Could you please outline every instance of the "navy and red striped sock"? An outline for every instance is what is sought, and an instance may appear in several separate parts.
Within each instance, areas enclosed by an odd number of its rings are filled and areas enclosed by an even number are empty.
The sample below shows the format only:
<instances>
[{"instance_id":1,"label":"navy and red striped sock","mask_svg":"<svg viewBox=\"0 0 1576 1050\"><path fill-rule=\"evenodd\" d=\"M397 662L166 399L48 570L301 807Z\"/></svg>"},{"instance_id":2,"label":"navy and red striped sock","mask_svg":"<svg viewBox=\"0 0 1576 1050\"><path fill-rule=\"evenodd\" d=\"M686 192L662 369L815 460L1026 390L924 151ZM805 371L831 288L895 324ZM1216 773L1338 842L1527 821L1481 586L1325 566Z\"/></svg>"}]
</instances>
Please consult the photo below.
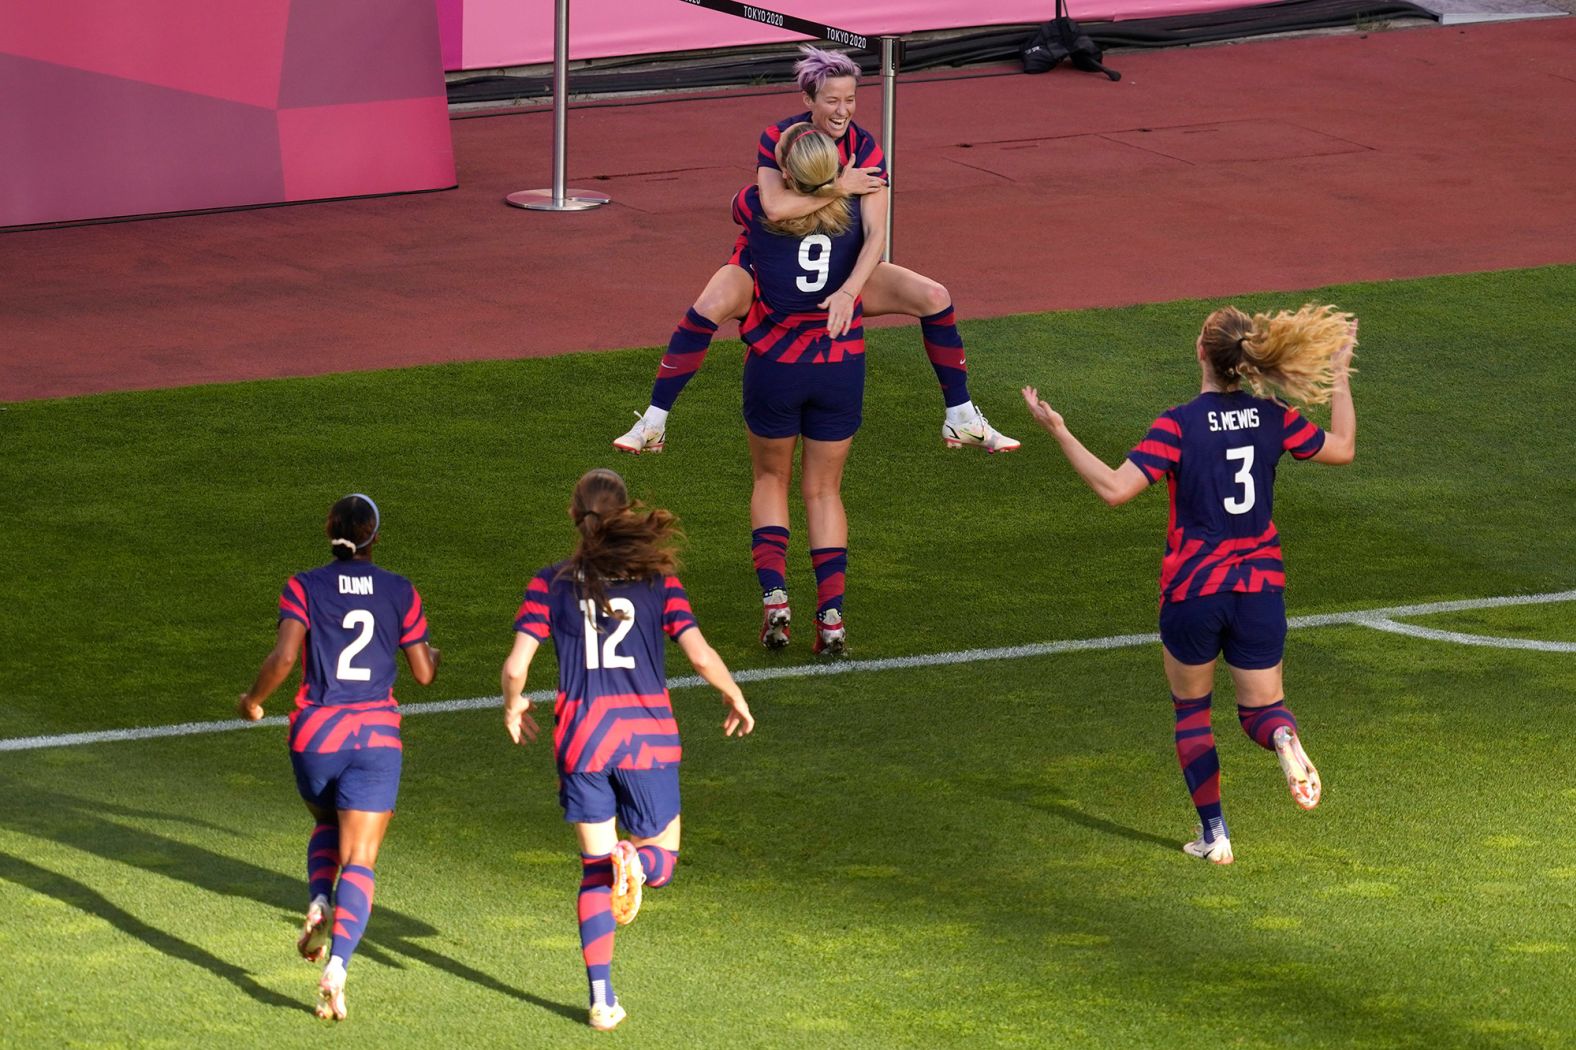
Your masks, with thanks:
<instances>
[{"instance_id":1,"label":"navy and red striped sock","mask_svg":"<svg viewBox=\"0 0 1576 1050\"><path fill-rule=\"evenodd\" d=\"M375 875L373 869L359 865L346 865L341 873L336 892L333 933L330 953L348 967L354 952L363 936L372 909L375 892Z\"/></svg>"},{"instance_id":2,"label":"navy and red striped sock","mask_svg":"<svg viewBox=\"0 0 1576 1050\"><path fill-rule=\"evenodd\" d=\"M1185 699L1172 696L1175 714L1175 744L1178 760L1202 826L1204 840L1209 843L1228 834L1221 803L1219 759L1210 719L1212 696L1210 692L1201 698Z\"/></svg>"},{"instance_id":3,"label":"navy and red striped sock","mask_svg":"<svg viewBox=\"0 0 1576 1050\"><path fill-rule=\"evenodd\" d=\"M661 361L651 396L651 405L668 412L685 386L703 364L711 340L718 329L717 325L691 308L676 328Z\"/></svg>"},{"instance_id":4,"label":"navy and red striped sock","mask_svg":"<svg viewBox=\"0 0 1576 1050\"><path fill-rule=\"evenodd\" d=\"M1270 750L1274 749L1273 737L1275 730L1283 726L1287 727L1294 733L1298 732L1295 718L1281 699L1265 707L1252 707L1238 706L1238 719L1246 735L1261 747Z\"/></svg>"},{"instance_id":5,"label":"navy and red striped sock","mask_svg":"<svg viewBox=\"0 0 1576 1050\"><path fill-rule=\"evenodd\" d=\"M661 888L672 881L678 857L678 851L671 851L659 846L648 844L638 847L638 851L646 878L645 886L649 888Z\"/></svg>"},{"instance_id":6,"label":"navy and red striped sock","mask_svg":"<svg viewBox=\"0 0 1576 1050\"><path fill-rule=\"evenodd\" d=\"M828 547L814 549L810 551L817 581L817 617L822 617L828 610L835 609L841 613L844 598L847 561L847 547Z\"/></svg>"},{"instance_id":7,"label":"navy and red striped sock","mask_svg":"<svg viewBox=\"0 0 1576 1050\"><path fill-rule=\"evenodd\" d=\"M948 305L945 309L920 319L923 340L927 355L941 385L945 405L950 408L970 400L967 384L967 372L964 345L956 325L953 305Z\"/></svg>"},{"instance_id":8,"label":"navy and red striped sock","mask_svg":"<svg viewBox=\"0 0 1576 1050\"><path fill-rule=\"evenodd\" d=\"M775 589L786 590L786 560L790 533L788 527L776 526L765 526L752 530L752 557L763 595Z\"/></svg>"},{"instance_id":9,"label":"navy and red striped sock","mask_svg":"<svg viewBox=\"0 0 1576 1050\"><path fill-rule=\"evenodd\" d=\"M332 902L334 894L334 886L340 872L339 827L333 824L317 824L309 840L307 852L308 903L320 897Z\"/></svg>"},{"instance_id":10,"label":"navy and red striped sock","mask_svg":"<svg viewBox=\"0 0 1576 1050\"><path fill-rule=\"evenodd\" d=\"M586 967L591 1005L609 1005L617 1001L611 982L611 961L613 953L615 924L611 910L611 895L613 883L611 854L582 855L583 873L577 900L579 928L583 959Z\"/></svg>"}]
</instances>

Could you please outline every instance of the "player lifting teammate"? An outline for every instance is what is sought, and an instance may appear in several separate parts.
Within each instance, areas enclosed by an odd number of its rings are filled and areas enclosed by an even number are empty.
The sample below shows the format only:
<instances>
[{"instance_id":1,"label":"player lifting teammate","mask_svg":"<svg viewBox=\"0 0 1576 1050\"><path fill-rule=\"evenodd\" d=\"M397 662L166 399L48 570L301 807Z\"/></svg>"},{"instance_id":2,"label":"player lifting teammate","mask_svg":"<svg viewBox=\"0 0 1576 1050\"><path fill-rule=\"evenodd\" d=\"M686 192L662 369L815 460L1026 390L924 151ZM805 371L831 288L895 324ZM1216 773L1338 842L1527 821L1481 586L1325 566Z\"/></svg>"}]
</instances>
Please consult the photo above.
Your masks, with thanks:
<instances>
[{"instance_id":1,"label":"player lifting teammate","mask_svg":"<svg viewBox=\"0 0 1576 1050\"><path fill-rule=\"evenodd\" d=\"M583 869L578 895L579 926L590 997L589 1024L600 1031L615 1028L627 1016L611 985L614 926L632 921L640 905L642 887L659 888L672 880L680 846L679 737L666 685L663 638L675 639L698 673L724 696L726 735L747 734L755 727L749 707L720 657L703 638L675 569L676 520L668 511L632 506L623 480L613 471L598 469L584 475L575 487L569 512L580 538L572 557L535 574L515 619L516 641L501 671L505 729L517 745L534 740L538 729L522 691L539 644L551 635L560 667L553 739L565 820L575 825ZM631 837L619 840L619 823Z\"/></svg>"},{"instance_id":2,"label":"player lifting teammate","mask_svg":"<svg viewBox=\"0 0 1576 1050\"><path fill-rule=\"evenodd\" d=\"M1328 464L1349 464L1355 456L1356 420L1349 379L1357 329L1355 318L1330 306L1308 306L1296 311L1250 317L1233 307L1216 310L1205 322L1194 348L1203 378L1200 395L1161 414L1120 467L1112 469L1083 447L1060 415L1029 386L1022 392L1035 419L1054 436L1077 473L1111 506L1122 505L1159 478L1166 477L1172 510L1160 580L1160 626L1164 665L1174 704L1176 753L1201 823L1198 838L1184 845L1185 852L1219 865L1235 859L1220 799L1218 758L1210 718L1215 660L1223 652L1233 680L1241 728L1256 744L1276 754L1295 802L1310 810L1321 800L1321 778L1302 747L1296 722L1283 697L1283 652L1287 628L1281 546L1271 516L1276 463L1283 453ZM1288 401L1332 405L1328 432L1306 419ZM1273 389L1288 400L1263 396Z\"/></svg>"},{"instance_id":3,"label":"player lifting teammate","mask_svg":"<svg viewBox=\"0 0 1576 1050\"><path fill-rule=\"evenodd\" d=\"M821 208L825 201L795 189L782 175L775 148L785 129L808 121L835 139L843 166L834 185L842 195L858 197L872 261L861 290L865 316L904 315L919 318L925 349L941 385L945 411L941 434L947 447L978 447L992 453L1015 450L1020 442L997 432L974 405L968 390L965 354L949 291L931 278L880 260L885 238L886 163L875 137L853 122L859 66L847 55L805 45L795 71L808 110L776 123L763 131L757 153L757 186L765 216L776 223L802 217ZM613 441L614 448L633 453L662 451L668 416L681 391L703 362L711 340L722 323L746 316L757 288L748 233L739 236L729 261L716 272L673 333L653 386L650 406L630 430ZM827 284L818 305L838 316L837 287Z\"/></svg>"},{"instance_id":4,"label":"player lifting teammate","mask_svg":"<svg viewBox=\"0 0 1576 1050\"><path fill-rule=\"evenodd\" d=\"M396 803L402 765L400 716L392 689L396 674L395 652L403 651L416 682L426 685L434 681L441 653L427 643L427 624L419 594L408 579L373 565L371 555L379 534L379 513L371 498L354 493L331 507L326 527L335 561L291 577L280 596L277 640L251 688L238 698L237 712L252 722L264 717L263 703L286 678L305 644L303 679L290 717L289 746L299 793L317 822L307 847L308 909L296 947L310 963L329 959L320 978L318 1017L344 1020L346 970L365 929L373 903L377 854Z\"/></svg>"}]
</instances>

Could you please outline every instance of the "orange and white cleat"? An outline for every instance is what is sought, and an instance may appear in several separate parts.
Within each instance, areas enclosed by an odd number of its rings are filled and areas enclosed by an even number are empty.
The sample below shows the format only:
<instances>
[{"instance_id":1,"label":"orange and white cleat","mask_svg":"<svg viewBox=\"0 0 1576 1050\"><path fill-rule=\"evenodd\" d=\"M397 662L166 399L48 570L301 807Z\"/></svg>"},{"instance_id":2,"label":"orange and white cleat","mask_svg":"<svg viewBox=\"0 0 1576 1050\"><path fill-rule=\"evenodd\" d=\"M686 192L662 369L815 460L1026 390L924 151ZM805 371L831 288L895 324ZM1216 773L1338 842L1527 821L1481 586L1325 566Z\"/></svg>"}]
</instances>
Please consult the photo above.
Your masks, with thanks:
<instances>
[{"instance_id":1,"label":"orange and white cleat","mask_svg":"<svg viewBox=\"0 0 1576 1050\"><path fill-rule=\"evenodd\" d=\"M1223 835L1206 842L1201 828L1198 838L1182 845L1183 851L1192 856L1220 865L1229 865L1235 861L1229 838Z\"/></svg>"},{"instance_id":2,"label":"orange and white cleat","mask_svg":"<svg viewBox=\"0 0 1576 1050\"><path fill-rule=\"evenodd\" d=\"M347 1015L345 995L345 987L347 976L343 963L336 956L329 961L325 968L319 984L319 999L314 1012L318 1018L326 1020L343 1021Z\"/></svg>"},{"instance_id":3,"label":"orange and white cleat","mask_svg":"<svg viewBox=\"0 0 1576 1050\"><path fill-rule=\"evenodd\" d=\"M331 935L331 926L329 922L330 905L324 896L317 896L311 903L305 916L297 942L297 949L302 958L311 963L321 963L326 956Z\"/></svg>"},{"instance_id":4,"label":"orange and white cleat","mask_svg":"<svg viewBox=\"0 0 1576 1050\"><path fill-rule=\"evenodd\" d=\"M591 1027L599 1031L611 1031L626 1019L627 1013L620 1003L616 1002L608 1005L595 1004L590 1007L588 1020Z\"/></svg>"},{"instance_id":5,"label":"orange and white cleat","mask_svg":"<svg viewBox=\"0 0 1576 1050\"><path fill-rule=\"evenodd\" d=\"M1272 738L1275 754L1286 777L1288 787L1295 802L1306 811L1318 806L1322 792L1322 785L1318 772L1307 756L1296 733L1286 726L1277 728Z\"/></svg>"},{"instance_id":6,"label":"orange and white cleat","mask_svg":"<svg viewBox=\"0 0 1576 1050\"><path fill-rule=\"evenodd\" d=\"M613 871L613 883L610 906L615 923L620 926L627 925L635 919L642 903L642 889L646 878L637 848L630 842L622 840L617 843L611 856Z\"/></svg>"}]
</instances>

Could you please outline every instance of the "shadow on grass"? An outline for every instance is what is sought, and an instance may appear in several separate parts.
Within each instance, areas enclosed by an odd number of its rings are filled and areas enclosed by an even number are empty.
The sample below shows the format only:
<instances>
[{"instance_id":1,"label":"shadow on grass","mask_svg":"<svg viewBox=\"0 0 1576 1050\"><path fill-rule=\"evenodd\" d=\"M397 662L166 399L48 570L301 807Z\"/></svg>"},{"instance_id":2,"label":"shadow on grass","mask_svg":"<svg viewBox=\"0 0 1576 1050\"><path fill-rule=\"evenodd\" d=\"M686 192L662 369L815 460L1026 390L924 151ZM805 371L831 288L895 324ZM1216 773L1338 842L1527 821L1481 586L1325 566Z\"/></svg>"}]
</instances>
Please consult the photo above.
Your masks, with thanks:
<instances>
[{"instance_id":1,"label":"shadow on grass","mask_svg":"<svg viewBox=\"0 0 1576 1050\"><path fill-rule=\"evenodd\" d=\"M177 821L212 828L204 821L44 791L7 777L0 792L7 804L0 812L0 823L17 832L71 847L113 861L126 864L221 895L244 898L278 908L293 922L304 897L304 880L107 818L113 816L132 819ZM101 917L167 955L207 968L267 1005L301 1006L257 984L244 970L131 915L81 883L20 860L0 855L0 876ZM495 977L418 942L441 932L424 921L379 905L358 950L395 968L402 965L396 956L414 960L491 991L583 1024L584 1009L576 1005L556 1002L509 985ZM281 933L281 950L289 944Z\"/></svg>"},{"instance_id":2,"label":"shadow on grass","mask_svg":"<svg viewBox=\"0 0 1576 1050\"><path fill-rule=\"evenodd\" d=\"M1048 789L1043 783L1030 785L995 785L993 790L981 785L982 791L1004 802L1029 808L1100 833L1147 845L1156 845L1170 852L1180 848L1180 840L1139 829L1087 812L1074 800L1054 789Z\"/></svg>"}]
</instances>

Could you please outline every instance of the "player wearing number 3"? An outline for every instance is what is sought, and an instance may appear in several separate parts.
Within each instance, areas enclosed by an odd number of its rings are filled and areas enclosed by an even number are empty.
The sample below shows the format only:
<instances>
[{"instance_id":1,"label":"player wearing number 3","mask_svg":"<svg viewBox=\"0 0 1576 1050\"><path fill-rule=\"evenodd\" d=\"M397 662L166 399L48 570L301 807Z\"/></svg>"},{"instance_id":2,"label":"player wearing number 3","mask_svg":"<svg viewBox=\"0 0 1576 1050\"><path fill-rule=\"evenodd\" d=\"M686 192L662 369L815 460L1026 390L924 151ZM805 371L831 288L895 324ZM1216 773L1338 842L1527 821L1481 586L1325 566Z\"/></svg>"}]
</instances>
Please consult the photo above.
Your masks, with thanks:
<instances>
[{"instance_id":1,"label":"player wearing number 3","mask_svg":"<svg viewBox=\"0 0 1576 1050\"><path fill-rule=\"evenodd\" d=\"M318 1017L344 1020L346 969L365 929L373 902L377 854L396 803L402 765L400 716L392 689L396 674L395 654L403 650L414 678L424 686L434 681L441 653L427 643L427 624L419 595L408 579L375 566L370 558L381 524L372 499L355 493L334 503L325 526L335 560L331 564L290 577L280 597L277 641L252 686L237 702L237 712L249 721L263 718L263 702L288 676L304 644L306 651L302 681L290 719L289 744L298 790L317 823L307 846L308 910L296 947L312 963L329 956L319 984Z\"/></svg>"},{"instance_id":2,"label":"player wearing number 3","mask_svg":"<svg viewBox=\"0 0 1576 1050\"><path fill-rule=\"evenodd\" d=\"M1167 478L1171 509L1161 580L1160 636L1174 708L1176 752L1201 823L1199 837L1182 848L1191 855L1220 865L1235 858L1220 803L1219 764L1210 719L1215 659L1222 652L1231 671L1242 729L1256 744L1276 754L1295 802L1308 810L1319 803L1322 781L1302 746L1295 719L1285 703L1282 674L1286 623L1281 546L1271 516L1276 463L1283 453L1328 464L1349 464L1355 456L1356 421L1349 380L1357 327L1355 319L1331 306L1307 306L1298 311L1249 317L1232 306L1213 312L1206 321L1195 345L1203 389L1192 401L1165 411L1118 469L1109 468L1074 437L1059 414L1029 386L1022 392L1035 419L1055 437L1075 470L1110 506L1122 505L1159 478ZM1332 405L1328 432L1306 419L1288 401ZM1261 396L1276 390L1288 400Z\"/></svg>"},{"instance_id":3,"label":"player wearing number 3","mask_svg":"<svg viewBox=\"0 0 1576 1050\"><path fill-rule=\"evenodd\" d=\"M551 635L560 667L553 739L565 820L575 825L583 867L578 896L579 925L590 996L589 1024L603 1031L617 1026L627 1014L613 991L610 972L615 928L634 919L644 887L659 888L672 879L680 845L679 738L666 685L663 639L675 639L698 673L721 693L728 712L722 727L727 735L750 733L755 723L748 706L720 657L703 638L675 569L676 520L666 510L632 507L623 480L613 471L597 469L582 476L575 489L569 511L580 538L572 557L535 574L515 619L516 640L501 673L505 729L517 745L534 740L538 730L522 690L539 644ZM630 839L618 839L619 823Z\"/></svg>"}]
</instances>

